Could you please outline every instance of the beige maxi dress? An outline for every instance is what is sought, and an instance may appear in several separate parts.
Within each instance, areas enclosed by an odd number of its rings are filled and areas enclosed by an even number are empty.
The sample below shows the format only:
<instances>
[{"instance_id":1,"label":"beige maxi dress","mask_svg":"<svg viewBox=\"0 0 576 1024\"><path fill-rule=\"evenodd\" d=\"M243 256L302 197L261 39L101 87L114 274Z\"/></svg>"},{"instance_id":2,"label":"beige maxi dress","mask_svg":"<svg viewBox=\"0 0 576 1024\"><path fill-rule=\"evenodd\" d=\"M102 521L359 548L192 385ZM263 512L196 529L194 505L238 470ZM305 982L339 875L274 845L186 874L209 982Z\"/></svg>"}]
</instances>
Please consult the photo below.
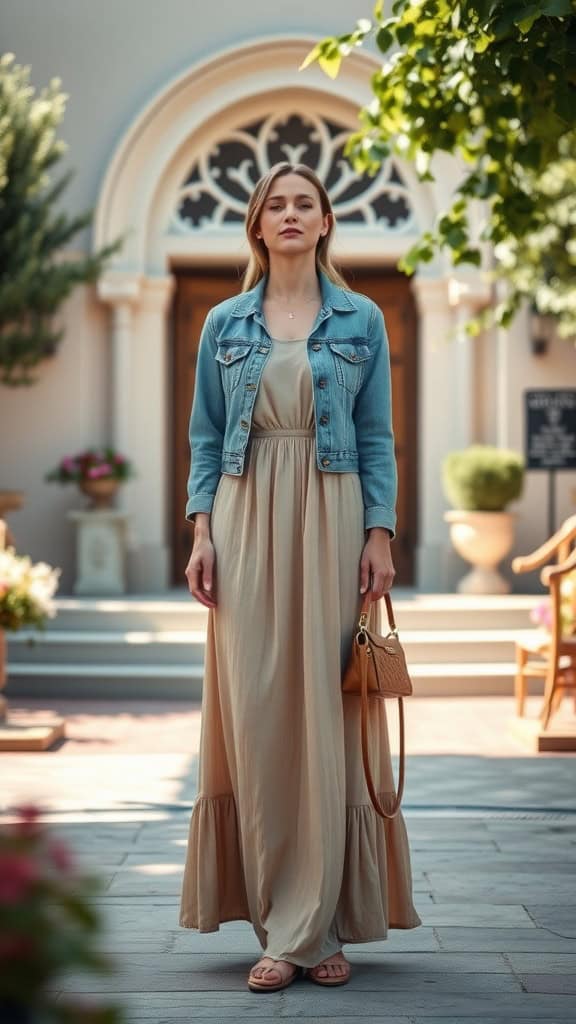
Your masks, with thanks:
<instances>
[{"instance_id":1,"label":"beige maxi dress","mask_svg":"<svg viewBox=\"0 0 576 1024\"><path fill-rule=\"evenodd\" d=\"M363 773L360 742L359 697L341 694L341 678L360 609L359 564L365 540L363 499L358 473L322 473L316 465L312 382L305 338L300 341L273 340L255 403L245 471L241 477L221 475L211 514L211 533L216 555L215 581L217 608L209 610L203 691L198 794L192 812L180 910L180 925L206 932L218 930L220 923L240 918L251 922L265 954L310 967L349 944L385 938L389 928L412 929L422 923L413 905L409 844L401 811L394 820L382 820L372 808ZM386 807L394 797L386 714L387 707L397 712L396 702L373 701L371 724L371 751L376 786ZM371 626L382 630L381 601L371 607Z\"/></svg>"}]
</instances>

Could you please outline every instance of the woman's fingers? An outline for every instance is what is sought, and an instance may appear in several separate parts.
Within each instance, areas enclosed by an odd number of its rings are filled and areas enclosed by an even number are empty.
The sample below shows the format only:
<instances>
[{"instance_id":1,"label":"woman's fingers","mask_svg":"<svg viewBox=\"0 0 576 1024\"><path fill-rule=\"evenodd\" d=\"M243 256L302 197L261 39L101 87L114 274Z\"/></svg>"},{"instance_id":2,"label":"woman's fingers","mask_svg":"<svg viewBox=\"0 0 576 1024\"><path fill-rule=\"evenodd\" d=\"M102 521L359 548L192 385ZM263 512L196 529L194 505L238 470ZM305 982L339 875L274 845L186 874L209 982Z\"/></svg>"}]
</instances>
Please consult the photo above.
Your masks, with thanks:
<instances>
[{"instance_id":1,"label":"woman's fingers","mask_svg":"<svg viewBox=\"0 0 576 1024\"><path fill-rule=\"evenodd\" d=\"M366 590L370 587L372 594L372 600L375 601L379 599L392 588L395 574L394 570L373 570L369 559L361 560L360 569L360 583L361 593L366 593Z\"/></svg>"},{"instance_id":2,"label":"woman's fingers","mask_svg":"<svg viewBox=\"0 0 576 1024\"><path fill-rule=\"evenodd\" d=\"M360 564L360 591L363 595L369 587L370 579L370 562L368 558L362 558Z\"/></svg>"},{"instance_id":3,"label":"woman's fingers","mask_svg":"<svg viewBox=\"0 0 576 1024\"><path fill-rule=\"evenodd\" d=\"M214 560L207 555L205 556L192 556L185 572L188 583L190 593L194 597L201 603L207 607L216 607L216 602L214 595Z\"/></svg>"}]
</instances>

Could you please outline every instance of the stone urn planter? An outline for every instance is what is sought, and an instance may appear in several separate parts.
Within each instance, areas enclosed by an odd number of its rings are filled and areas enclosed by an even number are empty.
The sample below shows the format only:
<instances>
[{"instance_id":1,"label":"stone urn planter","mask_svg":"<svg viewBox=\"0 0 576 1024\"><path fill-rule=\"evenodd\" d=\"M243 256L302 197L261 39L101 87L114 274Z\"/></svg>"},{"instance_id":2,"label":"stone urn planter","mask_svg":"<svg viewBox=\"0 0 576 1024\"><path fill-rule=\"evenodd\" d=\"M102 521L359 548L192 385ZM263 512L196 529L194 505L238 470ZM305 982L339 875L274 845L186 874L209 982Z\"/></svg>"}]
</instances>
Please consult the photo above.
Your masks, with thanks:
<instances>
[{"instance_id":1,"label":"stone urn planter","mask_svg":"<svg viewBox=\"0 0 576 1024\"><path fill-rule=\"evenodd\" d=\"M90 499L91 505L90 507L99 510L112 508L115 496L121 483L116 479L110 478L99 478L101 479L85 480L81 481L78 485L80 490Z\"/></svg>"},{"instance_id":2,"label":"stone urn planter","mask_svg":"<svg viewBox=\"0 0 576 1024\"><path fill-rule=\"evenodd\" d=\"M496 568L513 547L516 514L506 511L506 506L522 494L525 470L523 457L516 452L487 445L472 445L466 449L449 453L441 464L444 493L453 508L444 513L444 518L450 525L450 536L454 549L475 567L457 583L457 592L472 594L501 594L510 592L511 585Z\"/></svg>"},{"instance_id":3,"label":"stone urn planter","mask_svg":"<svg viewBox=\"0 0 576 1024\"><path fill-rule=\"evenodd\" d=\"M449 510L444 513L444 518L450 525L450 536L454 549L474 567L457 584L458 593L477 594L502 594L510 592L511 584L498 572L497 566L513 547L516 513L455 510Z\"/></svg>"}]
</instances>

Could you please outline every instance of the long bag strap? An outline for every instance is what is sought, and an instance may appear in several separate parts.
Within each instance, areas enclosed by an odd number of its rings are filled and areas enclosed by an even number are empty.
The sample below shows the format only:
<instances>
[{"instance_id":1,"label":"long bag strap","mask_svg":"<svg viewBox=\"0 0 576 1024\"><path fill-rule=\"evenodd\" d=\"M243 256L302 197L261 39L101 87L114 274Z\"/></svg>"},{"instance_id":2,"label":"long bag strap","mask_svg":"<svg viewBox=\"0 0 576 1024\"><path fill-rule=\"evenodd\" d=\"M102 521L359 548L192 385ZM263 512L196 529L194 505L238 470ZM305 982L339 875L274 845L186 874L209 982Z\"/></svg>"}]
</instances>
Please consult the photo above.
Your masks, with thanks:
<instances>
[{"instance_id":1,"label":"long bag strap","mask_svg":"<svg viewBox=\"0 0 576 1024\"><path fill-rule=\"evenodd\" d=\"M371 800L376 811L381 817L391 819L395 817L399 810L402 798L404 785L404 728L403 697L398 697L399 711L400 746L399 757L399 778L398 791L391 812L387 812L381 805L375 790L369 761L368 740L368 695L367 672L367 655L364 653L361 659L361 740L364 771Z\"/></svg>"}]
</instances>

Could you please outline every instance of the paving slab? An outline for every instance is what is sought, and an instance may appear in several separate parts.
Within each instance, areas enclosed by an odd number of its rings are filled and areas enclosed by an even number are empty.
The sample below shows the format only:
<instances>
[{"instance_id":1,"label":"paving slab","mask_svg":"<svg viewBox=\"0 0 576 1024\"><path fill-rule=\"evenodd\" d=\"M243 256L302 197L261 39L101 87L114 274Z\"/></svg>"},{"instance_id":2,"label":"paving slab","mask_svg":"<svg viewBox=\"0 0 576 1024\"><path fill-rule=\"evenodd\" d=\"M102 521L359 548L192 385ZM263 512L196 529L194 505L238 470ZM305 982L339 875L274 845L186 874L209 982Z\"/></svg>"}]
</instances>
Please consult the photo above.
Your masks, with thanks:
<instances>
[{"instance_id":1,"label":"paving slab","mask_svg":"<svg viewBox=\"0 0 576 1024\"><path fill-rule=\"evenodd\" d=\"M522 929L442 927L433 928L438 939L440 951L463 951L473 954L480 952L527 952L540 951L545 953L553 952L576 953L576 939L566 938L543 929L524 928Z\"/></svg>"},{"instance_id":2,"label":"paving slab","mask_svg":"<svg viewBox=\"0 0 576 1024\"><path fill-rule=\"evenodd\" d=\"M561 974L556 972L551 974L541 974L519 975L524 991L531 993L540 993L569 994L576 995L576 977L573 973L569 974Z\"/></svg>"},{"instance_id":3,"label":"paving slab","mask_svg":"<svg viewBox=\"0 0 576 1024\"><path fill-rule=\"evenodd\" d=\"M302 979L281 993L249 993L246 973L262 952L250 922L230 922L211 934L178 927L180 890L197 775L199 708L165 709L125 704L117 718L109 705L92 714L86 705L73 718L70 741L48 755L3 755L2 764L6 818L17 795L33 798L35 782L53 832L70 843L81 866L98 872L108 888L94 900L107 926L99 942L117 964L114 976L69 974L56 984L62 996L73 992L88 1003L115 1002L125 1007L127 1024L179 1024L193 1020L267 1024L279 1020L349 1024L363 1020L375 1024L576 1024L576 793L573 755L529 755L507 740L499 751L494 739L506 707L484 705L472 750L456 739L470 736L469 722L480 706L471 701L412 702L403 810L412 856L415 904L424 924L415 930L392 930L384 941L346 945L353 972L348 986L329 991Z\"/></svg>"}]
</instances>

